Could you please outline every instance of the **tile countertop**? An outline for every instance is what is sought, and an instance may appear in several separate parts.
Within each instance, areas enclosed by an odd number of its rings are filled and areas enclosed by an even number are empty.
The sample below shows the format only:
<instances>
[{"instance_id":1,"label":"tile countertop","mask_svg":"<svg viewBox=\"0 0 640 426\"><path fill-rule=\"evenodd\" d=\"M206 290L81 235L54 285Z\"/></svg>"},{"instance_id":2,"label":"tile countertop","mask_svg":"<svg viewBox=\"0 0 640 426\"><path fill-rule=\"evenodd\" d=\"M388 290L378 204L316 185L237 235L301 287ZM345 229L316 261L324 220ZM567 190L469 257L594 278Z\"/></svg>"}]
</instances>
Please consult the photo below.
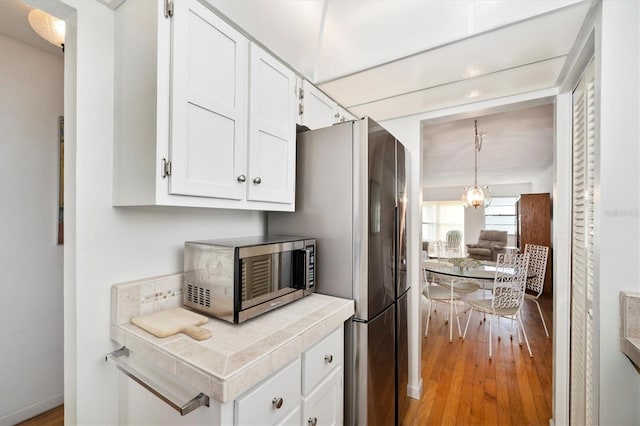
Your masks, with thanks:
<instances>
[{"instance_id":1,"label":"tile countertop","mask_svg":"<svg viewBox=\"0 0 640 426\"><path fill-rule=\"evenodd\" d=\"M620 325L621 323L620 347L621 351L625 354L638 370L640 370L640 292L622 291L620 294Z\"/></svg>"},{"instance_id":2,"label":"tile countertop","mask_svg":"<svg viewBox=\"0 0 640 426\"><path fill-rule=\"evenodd\" d=\"M222 403L233 400L287 364L341 325L354 314L354 301L318 294L313 294L238 325L212 318L203 327L211 331L212 337L203 341L197 341L181 333L165 338L158 338L130 323L130 318L177 306L182 306L182 274L166 276L112 285L111 318L111 339L127 348L136 356L146 360L179 379L188 383L201 392Z\"/></svg>"}]
</instances>

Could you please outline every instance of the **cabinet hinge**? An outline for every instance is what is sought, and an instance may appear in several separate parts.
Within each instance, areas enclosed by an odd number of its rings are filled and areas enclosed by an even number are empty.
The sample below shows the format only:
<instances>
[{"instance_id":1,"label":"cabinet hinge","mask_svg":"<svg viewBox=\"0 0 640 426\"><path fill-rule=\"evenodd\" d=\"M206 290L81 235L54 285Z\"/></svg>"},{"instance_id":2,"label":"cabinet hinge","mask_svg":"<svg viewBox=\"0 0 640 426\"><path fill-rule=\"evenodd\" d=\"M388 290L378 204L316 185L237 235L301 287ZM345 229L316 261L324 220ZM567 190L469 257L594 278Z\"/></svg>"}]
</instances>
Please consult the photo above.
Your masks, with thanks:
<instances>
[{"instance_id":1,"label":"cabinet hinge","mask_svg":"<svg viewBox=\"0 0 640 426\"><path fill-rule=\"evenodd\" d=\"M174 7L173 0L165 0L165 17L168 18L173 16L174 12Z\"/></svg>"},{"instance_id":2,"label":"cabinet hinge","mask_svg":"<svg viewBox=\"0 0 640 426\"><path fill-rule=\"evenodd\" d=\"M304 111L304 106L301 102L299 105L298 115L303 115Z\"/></svg>"},{"instance_id":3,"label":"cabinet hinge","mask_svg":"<svg viewBox=\"0 0 640 426\"><path fill-rule=\"evenodd\" d=\"M304 92L303 88L299 88L298 94L298 98L301 100L304 99Z\"/></svg>"},{"instance_id":4,"label":"cabinet hinge","mask_svg":"<svg viewBox=\"0 0 640 426\"><path fill-rule=\"evenodd\" d=\"M171 175L172 167L172 162L168 161L164 158L162 159L161 168L162 173L161 178L165 178Z\"/></svg>"}]
</instances>

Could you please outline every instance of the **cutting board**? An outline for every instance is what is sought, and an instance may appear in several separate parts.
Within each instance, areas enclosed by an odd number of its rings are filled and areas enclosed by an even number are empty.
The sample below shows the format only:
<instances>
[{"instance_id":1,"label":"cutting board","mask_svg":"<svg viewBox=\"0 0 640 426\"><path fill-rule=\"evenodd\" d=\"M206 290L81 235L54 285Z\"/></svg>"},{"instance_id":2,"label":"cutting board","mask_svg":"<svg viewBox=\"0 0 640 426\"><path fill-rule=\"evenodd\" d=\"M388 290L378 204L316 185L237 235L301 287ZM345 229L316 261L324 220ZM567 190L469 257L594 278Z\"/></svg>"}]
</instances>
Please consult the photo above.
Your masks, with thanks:
<instances>
[{"instance_id":1,"label":"cutting board","mask_svg":"<svg viewBox=\"0 0 640 426\"><path fill-rule=\"evenodd\" d=\"M150 314L131 318L132 323L157 337L167 337L181 332L186 334L196 340L204 340L209 338L211 334L208 330L198 326L208 323L208 318L204 316L182 308L177 307L160 311Z\"/></svg>"}]
</instances>

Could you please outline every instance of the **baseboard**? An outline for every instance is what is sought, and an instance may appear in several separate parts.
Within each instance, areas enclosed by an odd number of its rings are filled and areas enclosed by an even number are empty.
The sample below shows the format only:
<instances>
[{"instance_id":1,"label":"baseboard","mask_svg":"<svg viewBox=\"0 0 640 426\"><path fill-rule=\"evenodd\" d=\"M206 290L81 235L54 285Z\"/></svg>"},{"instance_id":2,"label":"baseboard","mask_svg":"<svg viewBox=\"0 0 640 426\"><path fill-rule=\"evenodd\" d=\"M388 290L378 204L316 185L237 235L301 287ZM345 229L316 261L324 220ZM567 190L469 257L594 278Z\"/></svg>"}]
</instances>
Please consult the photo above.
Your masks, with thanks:
<instances>
[{"instance_id":1,"label":"baseboard","mask_svg":"<svg viewBox=\"0 0 640 426\"><path fill-rule=\"evenodd\" d=\"M413 386L409 385L407 387L407 394L410 398L418 400L420 400L422 396L423 390L423 382L422 378L420 378L417 386Z\"/></svg>"},{"instance_id":2,"label":"baseboard","mask_svg":"<svg viewBox=\"0 0 640 426\"><path fill-rule=\"evenodd\" d=\"M7 414L0 417L0 425L13 425L28 419L63 404L64 402L64 393L60 393L58 394L20 409Z\"/></svg>"}]
</instances>

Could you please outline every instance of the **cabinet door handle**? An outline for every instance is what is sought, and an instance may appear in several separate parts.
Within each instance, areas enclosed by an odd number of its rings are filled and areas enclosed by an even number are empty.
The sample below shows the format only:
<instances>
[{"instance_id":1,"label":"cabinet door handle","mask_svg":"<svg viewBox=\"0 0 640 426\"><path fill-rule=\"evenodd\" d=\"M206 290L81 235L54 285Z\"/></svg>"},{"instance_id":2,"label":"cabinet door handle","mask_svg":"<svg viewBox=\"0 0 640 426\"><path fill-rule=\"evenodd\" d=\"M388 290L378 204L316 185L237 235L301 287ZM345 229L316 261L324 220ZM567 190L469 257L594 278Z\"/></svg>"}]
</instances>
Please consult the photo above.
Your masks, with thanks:
<instances>
[{"instance_id":1,"label":"cabinet door handle","mask_svg":"<svg viewBox=\"0 0 640 426\"><path fill-rule=\"evenodd\" d=\"M325 357L324 358L326 362L330 364L331 362L332 364L333 359L333 355L325 355Z\"/></svg>"},{"instance_id":2,"label":"cabinet door handle","mask_svg":"<svg viewBox=\"0 0 640 426\"><path fill-rule=\"evenodd\" d=\"M253 183L257 185L261 183L262 181L260 177L256 177L253 181Z\"/></svg>"},{"instance_id":3,"label":"cabinet door handle","mask_svg":"<svg viewBox=\"0 0 640 426\"><path fill-rule=\"evenodd\" d=\"M282 407L283 403L283 398L279 397L274 397L272 401L273 406L274 405L276 409L280 409Z\"/></svg>"},{"instance_id":4,"label":"cabinet door handle","mask_svg":"<svg viewBox=\"0 0 640 426\"><path fill-rule=\"evenodd\" d=\"M334 118L339 119L340 115L341 114L338 113L334 114Z\"/></svg>"},{"instance_id":5,"label":"cabinet door handle","mask_svg":"<svg viewBox=\"0 0 640 426\"><path fill-rule=\"evenodd\" d=\"M246 180L246 176L243 174L237 177L238 182L245 182Z\"/></svg>"},{"instance_id":6,"label":"cabinet door handle","mask_svg":"<svg viewBox=\"0 0 640 426\"><path fill-rule=\"evenodd\" d=\"M317 424L317 417L313 417L312 419L311 416L308 420L308 425L311 426L316 426Z\"/></svg>"}]
</instances>

